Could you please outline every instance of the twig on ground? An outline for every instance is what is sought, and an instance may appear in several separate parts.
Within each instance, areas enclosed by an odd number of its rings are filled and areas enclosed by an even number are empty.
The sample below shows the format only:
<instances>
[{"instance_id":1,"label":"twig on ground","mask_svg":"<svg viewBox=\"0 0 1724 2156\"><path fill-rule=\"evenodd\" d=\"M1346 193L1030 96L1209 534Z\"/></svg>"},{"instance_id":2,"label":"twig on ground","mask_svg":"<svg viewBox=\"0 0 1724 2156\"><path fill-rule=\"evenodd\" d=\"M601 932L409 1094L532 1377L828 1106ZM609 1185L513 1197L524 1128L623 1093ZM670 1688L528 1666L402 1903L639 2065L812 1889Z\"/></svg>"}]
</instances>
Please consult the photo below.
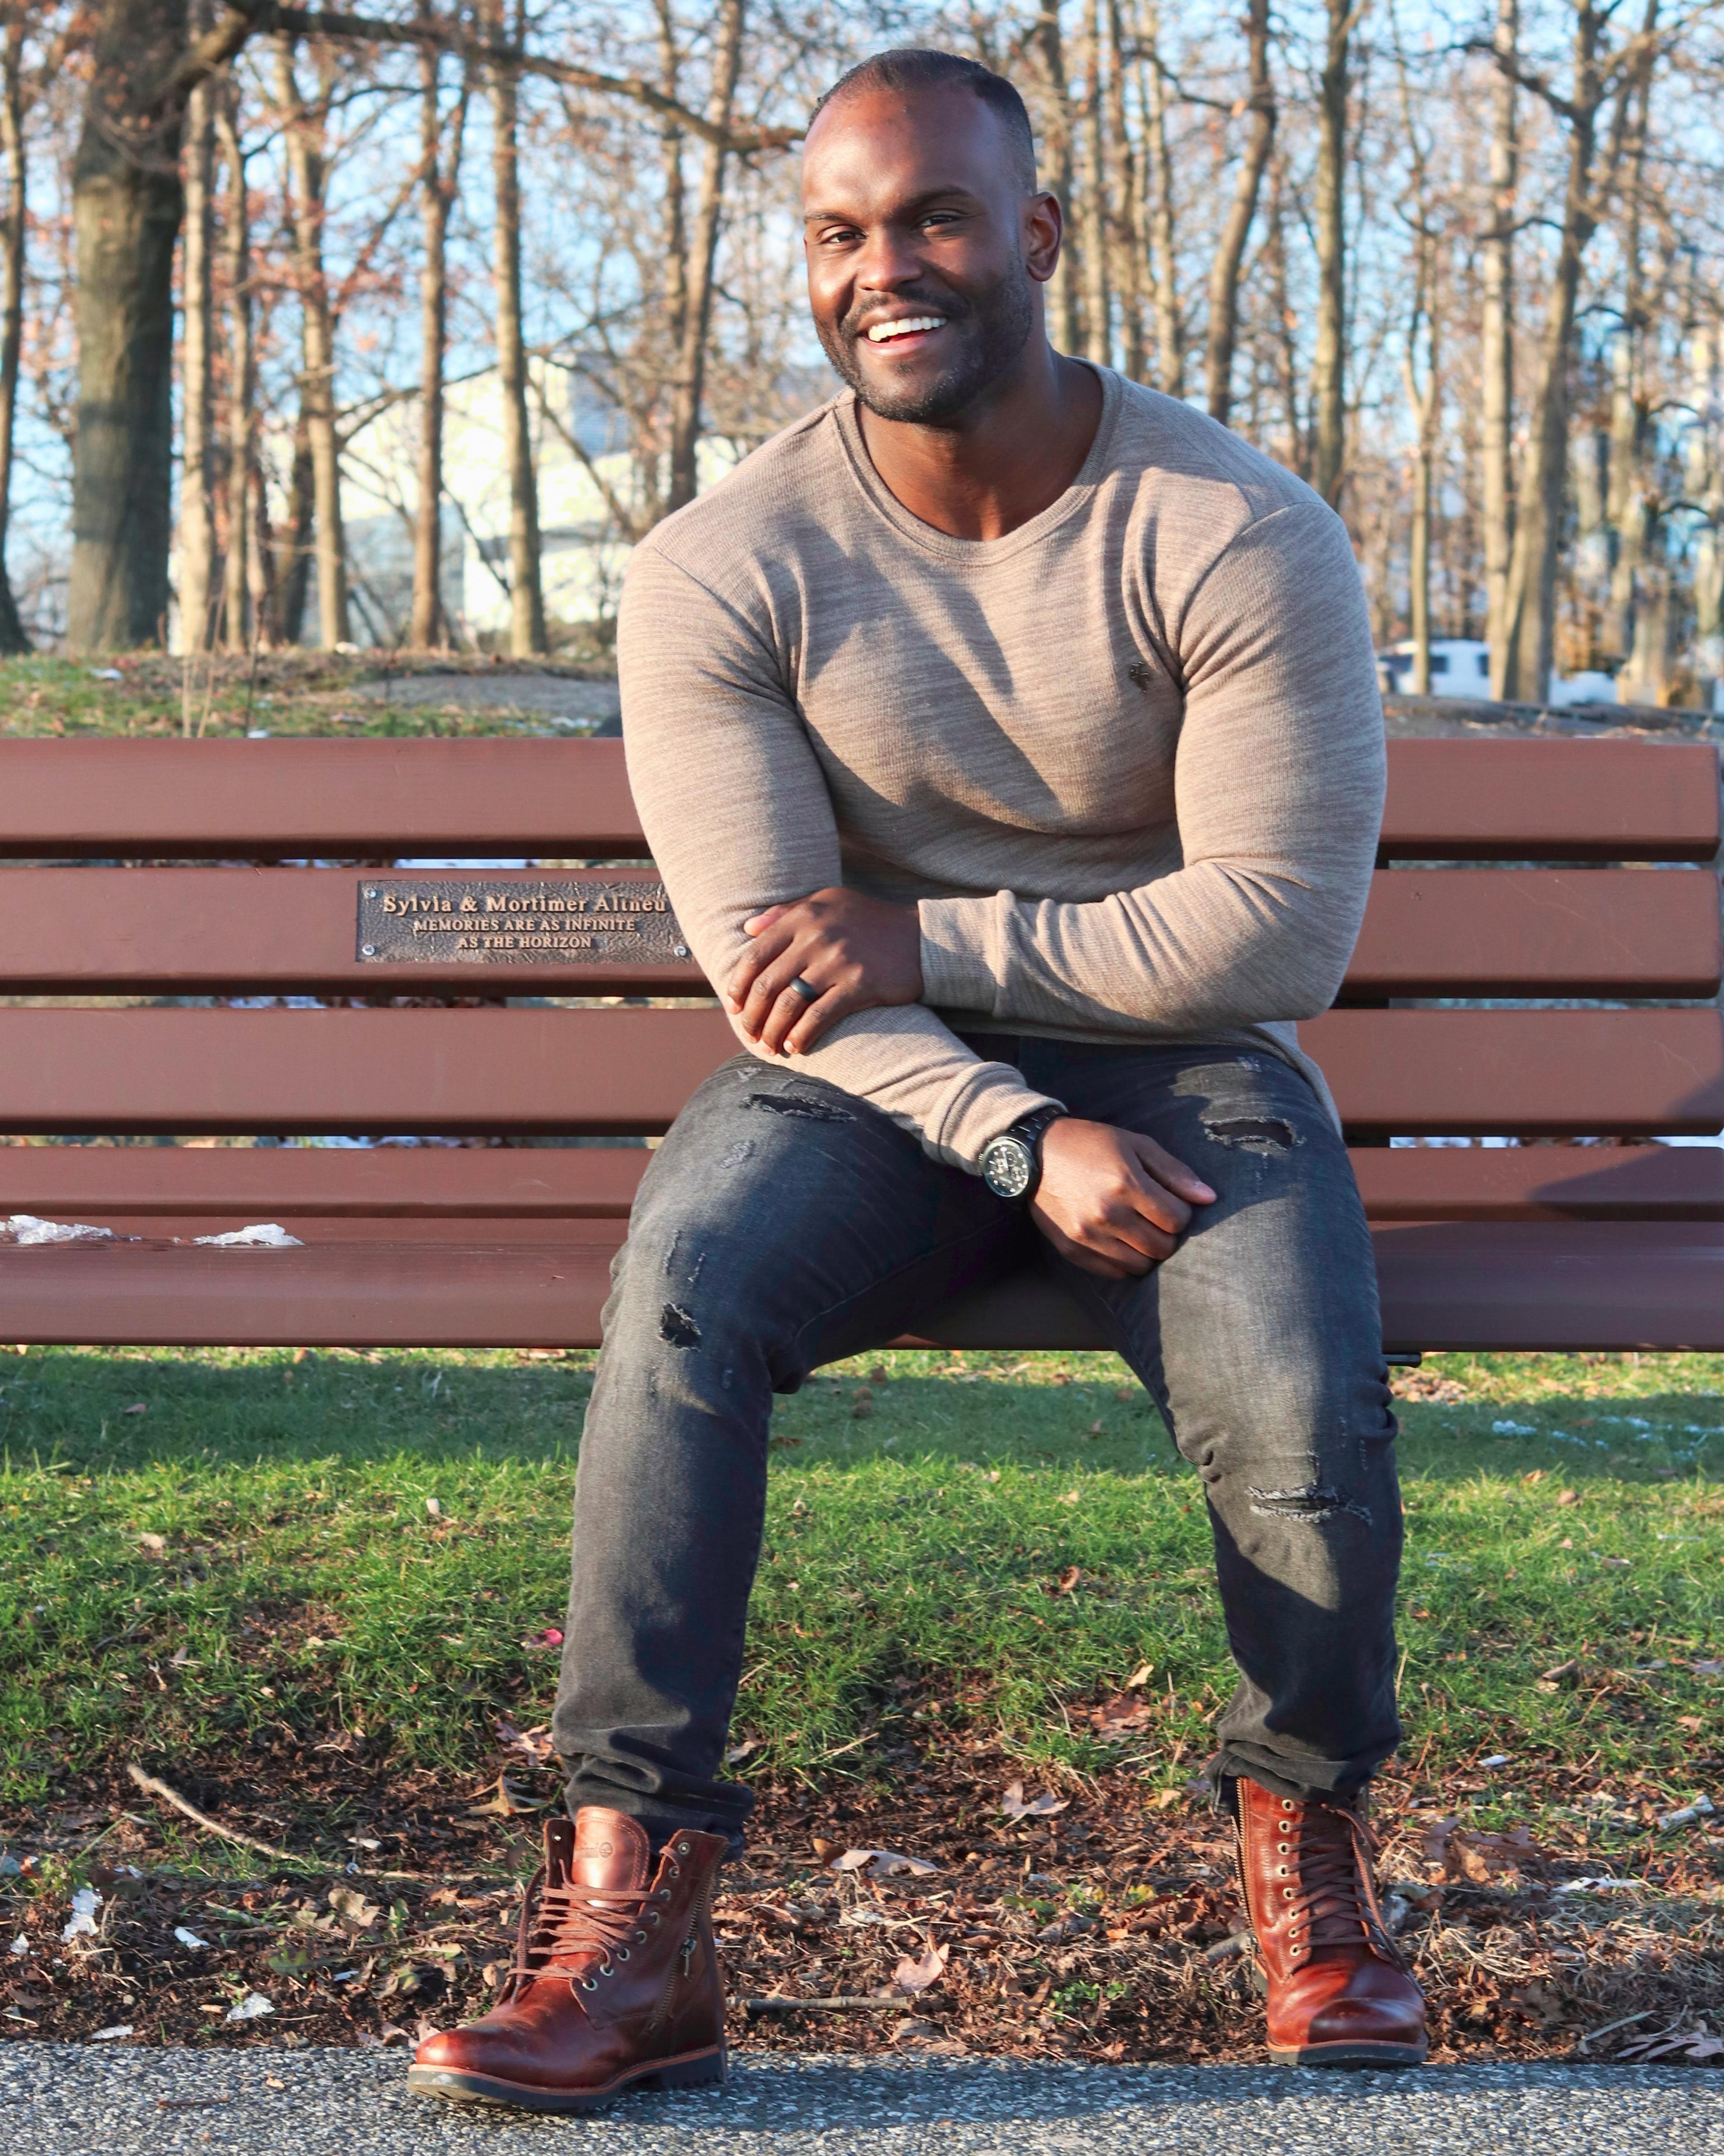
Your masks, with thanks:
<instances>
[{"instance_id":1,"label":"twig on ground","mask_svg":"<svg viewBox=\"0 0 1724 2156\"><path fill-rule=\"evenodd\" d=\"M170 1805L201 1828L224 1840L281 1861L297 1866L313 1864L316 1861L223 1825L205 1814L168 1784L131 1763L128 1766L129 1777L141 1790Z\"/></svg>"},{"instance_id":2,"label":"twig on ground","mask_svg":"<svg viewBox=\"0 0 1724 2156\"><path fill-rule=\"evenodd\" d=\"M1659 2010L1654 2008L1630 2015L1591 2031L1579 2039L1576 2047L1578 2051L1583 2051L1593 2042L1604 2035L1653 2017Z\"/></svg>"},{"instance_id":3,"label":"twig on ground","mask_svg":"<svg viewBox=\"0 0 1724 2156\"><path fill-rule=\"evenodd\" d=\"M743 1999L744 2010L751 2015L798 2012L824 2013L855 2011L906 2012L916 2010L918 2002L915 1998L879 1998L859 1995L840 1995L803 1999L772 1994Z\"/></svg>"}]
</instances>

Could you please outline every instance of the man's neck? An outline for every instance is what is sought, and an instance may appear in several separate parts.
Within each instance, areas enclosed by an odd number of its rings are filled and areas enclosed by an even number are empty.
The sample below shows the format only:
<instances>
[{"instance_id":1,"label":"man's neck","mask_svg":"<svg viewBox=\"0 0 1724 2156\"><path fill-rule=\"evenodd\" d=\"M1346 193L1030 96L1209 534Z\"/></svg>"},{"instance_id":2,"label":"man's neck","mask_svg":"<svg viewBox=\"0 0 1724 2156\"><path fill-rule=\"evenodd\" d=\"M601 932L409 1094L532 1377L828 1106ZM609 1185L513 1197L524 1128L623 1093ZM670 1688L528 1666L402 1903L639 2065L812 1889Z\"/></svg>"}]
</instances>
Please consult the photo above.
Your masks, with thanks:
<instances>
[{"instance_id":1,"label":"man's neck","mask_svg":"<svg viewBox=\"0 0 1724 2156\"><path fill-rule=\"evenodd\" d=\"M1100 423L1104 399L1100 378L1090 366L1055 354L1039 331L1018 366L956 419L938 426L883 419L864 406L859 408L863 438L880 480L907 511L947 536L970 540L998 539L1034 519L1068 490L1086 459Z\"/></svg>"}]
</instances>

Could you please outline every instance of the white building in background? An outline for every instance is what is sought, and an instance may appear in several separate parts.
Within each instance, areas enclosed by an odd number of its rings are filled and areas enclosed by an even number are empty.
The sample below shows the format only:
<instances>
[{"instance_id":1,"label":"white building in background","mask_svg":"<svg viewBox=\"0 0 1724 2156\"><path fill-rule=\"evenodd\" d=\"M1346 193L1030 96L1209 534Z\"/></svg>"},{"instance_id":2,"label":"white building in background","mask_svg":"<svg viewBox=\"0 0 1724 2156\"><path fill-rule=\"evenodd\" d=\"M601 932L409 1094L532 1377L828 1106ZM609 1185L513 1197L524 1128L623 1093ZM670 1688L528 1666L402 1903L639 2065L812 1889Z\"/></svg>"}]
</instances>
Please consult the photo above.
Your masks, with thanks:
<instances>
[{"instance_id":1,"label":"white building in background","mask_svg":"<svg viewBox=\"0 0 1724 2156\"><path fill-rule=\"evenodd\" d=\"M622 416L572 370L534 359L529 390L541 534L541 580L546 616L554 631L613 617L630 548L606 499L607 487L623 504L633 501L638 480ZM504 458L501 385L494 369L450 383L445 393L442 591L454 640L468 646L483 645L507 632L511 609L509 576L510 488ZM410 620L419 406L415 396L389 405L351 435L343 459L343 519L347 543L352 637L361 645L403 642ZM700 444L698 470L700 486L709 485L738 461L741 452L728 441L709 438ZM316 623L315 591L308 601L307 619Z\"/></svg>"},{"instance_id":2,"label":"white building in background","mask_svg":"<svg viewBox=\"0 0 1724 2156\"><path fill-rule=\"evenodd\" d=\"M1483 700L1490 699L1490 667L1488 645L1477 639L1433 639L1430 648L1430 693L1433 696ZM1615 682L1609 675L1585 671L1568 679L1552 674L1547 701L1547 708L1562 708L1580 704L1614 703L1619 701ZM1385 694L1410 694L1415 654L1414 643L1407 639L1378 655L1378 667Z\"/></svg>"}]
</instances>

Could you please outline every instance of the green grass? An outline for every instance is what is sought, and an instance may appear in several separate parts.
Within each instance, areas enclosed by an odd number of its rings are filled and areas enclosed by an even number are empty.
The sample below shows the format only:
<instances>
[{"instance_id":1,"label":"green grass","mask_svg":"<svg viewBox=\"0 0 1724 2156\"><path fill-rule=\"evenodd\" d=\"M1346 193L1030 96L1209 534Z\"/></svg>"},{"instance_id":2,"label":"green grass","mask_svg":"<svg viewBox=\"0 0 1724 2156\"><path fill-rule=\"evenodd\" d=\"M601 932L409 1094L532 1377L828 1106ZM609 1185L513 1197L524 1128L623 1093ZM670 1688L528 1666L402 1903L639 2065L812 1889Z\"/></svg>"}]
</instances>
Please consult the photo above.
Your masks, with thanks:
<instances>
[{"instance_id":1,"label":"green grass","mask_svg":"<svg viewBox=\"0 0 1724 2156\"><path fill-rule=\"evenodd\" d=\"M562 1618L573 1466L592 1358L483 1354L33 1351L0 1361L0 1795L36 1798L63 1773L132 1758L222 1760L252 1740L358 1732L402 1763L464 1772L489 1747L495 1716L543 1719L557 1657L526 1642ZM1000 1736L1027 1762L1090 1766L1122 1755L1088 1732L1086 1709L1148 1661L1153 1714L1126 1755L1176 1787L1191 1770L1230 1685L1199 1493L1144 1397L1111 1357L895 1355L859 1401L871 1359L827 1373L775 1414L771 1508L736 1735L753 1748L741 1771L812 1776L877 1764L881 1748L931 1724ZM1402 1457L1409 1532L1402 1614L1406 1753L1433 1774L1497 1751L1626 1775L1681 1801L1710 1778L1693 1763L1724 1750L1724 1684L1686 1666L1724 1654L1724 1357L1438 1358L1424 1375L1458 1383L1465 1398L1404 1403ZM1579 1661L1579 1686L1540 1689L1541 1671Z\"/></svg>"},{"instance_id":2,"label":"green grass","mask_svg":"<svg viewBox=\"0 0 1724 2156\"><path fill-rule=\"evenodd\" d=\"M367 685L438 670L435 662L372 651L355 656L294 649L259 657L198 658L189 673L182 660L157 652L125 654L99 665L46 655L0 659L0 736L72 737L148 737L182 733L189 705L192 730L213 737L260 730L273 737L476 736L553 732L541 718L449 706L388 704L354 693ZM557 668L598 675L613 670L603 654L571 654ZM495 668L499 703L506 703L511 675L544 670L531 663ZM484 661L467 660L459 669L493 675Z\"/></svg>"}]
</instances>

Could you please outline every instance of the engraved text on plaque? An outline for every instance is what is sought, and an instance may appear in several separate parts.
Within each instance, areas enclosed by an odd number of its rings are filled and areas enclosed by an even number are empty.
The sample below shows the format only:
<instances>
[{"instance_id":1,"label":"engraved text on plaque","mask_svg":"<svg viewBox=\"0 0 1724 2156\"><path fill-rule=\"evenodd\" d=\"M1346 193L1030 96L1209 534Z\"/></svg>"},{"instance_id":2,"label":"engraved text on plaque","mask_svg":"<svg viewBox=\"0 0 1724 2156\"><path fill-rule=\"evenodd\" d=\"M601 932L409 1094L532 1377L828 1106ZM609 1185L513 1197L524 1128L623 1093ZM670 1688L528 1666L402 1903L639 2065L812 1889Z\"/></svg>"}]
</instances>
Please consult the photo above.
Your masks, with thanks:
<instances>
[{"instance_id":1,"label":"engraved text on plaque","mask_svg":"<svg viewBox=\"0 0 1724 2156\"><path fill-rule=\"evenodd\" d=\"M441 963L683 965L690 957L661 883L645 880L613 880L593 877L523 881L467 875L408 880L365 878L358 886L357 957L363 964Z\"/></svg>"}]
</instances>

